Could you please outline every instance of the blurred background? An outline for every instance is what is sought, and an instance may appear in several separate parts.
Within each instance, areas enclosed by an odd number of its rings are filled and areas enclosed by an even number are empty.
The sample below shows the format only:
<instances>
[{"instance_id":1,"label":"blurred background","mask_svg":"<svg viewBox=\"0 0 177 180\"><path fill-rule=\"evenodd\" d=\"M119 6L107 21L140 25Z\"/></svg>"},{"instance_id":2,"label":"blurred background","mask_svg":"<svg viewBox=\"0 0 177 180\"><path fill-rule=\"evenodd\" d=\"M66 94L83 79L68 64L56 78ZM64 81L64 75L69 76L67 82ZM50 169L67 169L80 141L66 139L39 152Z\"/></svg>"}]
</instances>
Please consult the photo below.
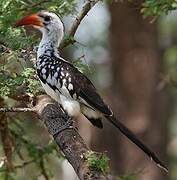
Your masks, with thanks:
<instances>
[{"instance_id":1,"label":"blurred background","mask_svg":"<svg viewBox=\"0 0 177 180\"><path fill-rule=\"evenodd\" d=\"M137 136L157 154L163 162L168 165L170 171L168 175L160 170L149 158L111 125L104 121L104 129L100 130L92 126L87 120L79 119L77 123L80 133L86 143L92 150L106 153L110 159L110 173L124 180L177 180L177 174L177 58L177 20L176 1L164 1L159 4L152 0L123 1L109 1L99 2L92 8L79 27L75 36L76 43L67 47L61 51L63 57L74 62L76 66L90 78L106 101L125 125L131 129ZM11 28L16 20L27 14L43 9L47 9L60 14L65 25L66 35L69 28L86 1L63 0L45 1L0 0L0 96L0 107L22 107L26 105L26 95L31 96L43 93L35 74L32 63L28 60L33 57L33 49L39 42L40 35L29 28L25 30ZM36 179L45 180L50 179L71 180L78 179L72 168L55 145L42 123L31 113L0 113L0 133L1 137L0 152L0 179Z\"/></svg>"}]
</instances>

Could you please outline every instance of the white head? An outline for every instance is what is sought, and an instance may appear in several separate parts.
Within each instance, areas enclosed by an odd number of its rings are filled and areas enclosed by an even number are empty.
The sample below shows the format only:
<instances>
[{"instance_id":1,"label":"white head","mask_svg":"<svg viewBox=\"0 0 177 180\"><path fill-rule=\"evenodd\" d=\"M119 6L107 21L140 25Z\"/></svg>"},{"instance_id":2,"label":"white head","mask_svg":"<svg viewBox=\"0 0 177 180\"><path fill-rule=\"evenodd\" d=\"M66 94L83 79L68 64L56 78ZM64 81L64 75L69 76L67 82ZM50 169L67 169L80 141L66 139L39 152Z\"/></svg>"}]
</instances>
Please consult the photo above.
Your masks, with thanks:
<instances>
[{"instance_id":1,"label":"white head","mask_svg":"<svg viewBox=\"0 0 177 180\"><path fill-rule=\"evenodd\" d=\"M43 34L43 35L45 34L49 36L53 34L57 35L60 41L61 41L64 35L64 27L62 22L59 17L55 14L50 12L42 11L38 13L38 18L39 18L43 25L44 26L33 26L40 30Z\"/></svg>"},{"instance_id":2,"label":"white head","mask_svg":"<svg viewBox=\"0 0 177 180\"><path fill-rule=\"evenodd\" d=\"M40 11L40 12L27 16L23 18L16 23L16 27L26 25L31 25L35 28L41 31L43 35L41 43L43 44L44 42L47 43L47 41L52 43L53 41L54 45L55 46L59 47L58 46L62 39L64 35L64 27L62 22L59 17L55 14L51 12L44 11Z\"/></svg>"}]
</instances>

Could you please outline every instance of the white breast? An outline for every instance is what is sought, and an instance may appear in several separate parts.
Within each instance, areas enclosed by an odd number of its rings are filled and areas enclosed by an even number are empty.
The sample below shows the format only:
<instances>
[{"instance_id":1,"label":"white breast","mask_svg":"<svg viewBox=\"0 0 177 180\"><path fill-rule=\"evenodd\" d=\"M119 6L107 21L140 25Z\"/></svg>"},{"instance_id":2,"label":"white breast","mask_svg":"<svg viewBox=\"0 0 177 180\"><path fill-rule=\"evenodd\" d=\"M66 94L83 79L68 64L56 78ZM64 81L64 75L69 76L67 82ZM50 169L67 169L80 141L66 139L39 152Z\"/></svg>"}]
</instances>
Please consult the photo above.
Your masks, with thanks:
<instances>
[{"instance_id":1,"label":"white breast","mask_svg":"<svg viewBox=\"0 0 177 180\"><path fill-rule=\"evenodd\" d=\"M69 116L77 118L75 117L78 117L80 114L80 103L72 99L60 94L60 98L61 104L64 109L68 114Z\"/></svg>"},{"instance_id":2,"label":"white breast","mask_svg":"<svg viewBox=\"0 0 177 180\"><path fill-rule=\"evenodd\" d=\"M68 91L65 91L62 89L65 93L64 93L65 95L60 94L58 91L54 91L47 83L45 85L42 81L41 83L42 85L47 94L56 101L60 104L62 105L63 109L67 112L69 116L76 117L78 117L80 114L80 103L74 100L70 97L68 97L68 94L66 92ZM67 96L65 96L66 94Z\"/></svg>"}]
</instances>

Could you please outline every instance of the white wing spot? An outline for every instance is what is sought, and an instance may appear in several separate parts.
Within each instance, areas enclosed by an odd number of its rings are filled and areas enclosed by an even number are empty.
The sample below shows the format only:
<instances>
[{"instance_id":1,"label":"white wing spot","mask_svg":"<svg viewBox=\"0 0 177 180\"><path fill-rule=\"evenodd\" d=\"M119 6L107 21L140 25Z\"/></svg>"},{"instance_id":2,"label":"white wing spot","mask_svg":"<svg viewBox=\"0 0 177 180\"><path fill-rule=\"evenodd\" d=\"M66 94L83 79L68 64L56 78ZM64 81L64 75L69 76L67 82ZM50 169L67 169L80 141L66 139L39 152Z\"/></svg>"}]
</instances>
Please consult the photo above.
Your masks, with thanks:
<instances>
[{"instance_id":1,"label":"white wing spot","mask_svg":"<svg viewBox=\"0 0 177 180\"><path fill-rule=\"evenodd\" d=\"M49 74L47 79L50 83L51 79L51 74Z\"/></svg>"},{"instance_id":2,"label":"white wing spot","mask_svg":"<svg viewBox=\"0 0 177 180\"><path fill-rule=\"evenodd\" d=\"M58 72L55 72L54 77L58 78L56 77L58 77Z\"/></svg>"},{"instance_id":3,"label":"white wing spot","mask_svg":"<svg viewBox=\"0 0 177 180\"><path fill-rule=\"evenodd\" d=\"M46 79L46 75L44 73L43 75L43 79Z\"/></svg>"},{"instance_id":4,"label":"white wing spot","mask_svg":"<svg viewBox=\"0 0 177 180\"><path fill-rule=\"evenodd\" d=\"M70 78L69 76L68 81L71 82L71 77Z\"/></svg>"},{"instance_id":5,"label":"white wing spot","mask_svg":"<svg viewBox=\"0 0 177 180\"><path fill-rule=\"evenodd\" d=\"M78 98L77 97L76 93L74 93L73 96L74 99Z\"/></svg>"},{"instance_id":6,"label":"white wing spot","mask_svg":"<svg viewBox=\"0 0 177 180\"><path fill-rule=\"evenodd\" d=\"M44 66L45 64L45 62L42 62L41 66Z\"/></svg>"},{"instance_id":7,"label":"white wing spot","mask_svg":"<svg viewBox=\"0 0 177 180\"><path fill-rule=\"evenodd\" d=\"M66 73L66 77L70 76L69 75L69 73Z\"/></svg>"},{"instance_id":8,"label":"white wing spot","mask_svg":"<svg viewBox=\"0 0 177 180\"><path fill-rule=\"evenodd\" d=\"M65 73L61 72L61 75L64 76L64 74Z\"/></svg>"},{"instance_id":9,"label":"white wing spot","mask_svg":"<svg viewBox=\"0 0 177 180\"><path fill-rule=\"evenodd\" d=\"M68 88L69 90L73 90L73 85L70 83L69 82Z\"/></svg>"},{"instance_id":10,"label":"white wing spot","mask_svg":"<svg viewBox=\"0 0 177 180\"><path fill-rule=\"evenodd\" d=\"M46 73L46 69L44 67L42 70L43 75L44 74Z\"/></svg>"},{"instance_id":11,"label":"white wing spot","mask_svg":"<svg viewBox=\"0 0 177 180\"><path fill-rule=\"evenodd\" d=\"M61 80L63 81L63 85L65 85L66 81L66 79Z\"/></svg>"}]
</instances>

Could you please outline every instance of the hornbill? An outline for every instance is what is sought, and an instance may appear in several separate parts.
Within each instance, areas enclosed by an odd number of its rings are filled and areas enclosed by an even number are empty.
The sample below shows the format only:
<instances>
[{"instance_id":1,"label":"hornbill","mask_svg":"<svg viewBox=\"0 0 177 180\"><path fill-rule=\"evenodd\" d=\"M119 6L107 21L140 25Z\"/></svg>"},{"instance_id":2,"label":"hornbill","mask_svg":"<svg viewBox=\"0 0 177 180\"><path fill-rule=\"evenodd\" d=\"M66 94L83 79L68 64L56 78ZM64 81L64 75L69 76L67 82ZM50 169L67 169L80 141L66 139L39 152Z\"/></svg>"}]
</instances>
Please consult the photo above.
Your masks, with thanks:
<instances>
[{"instance_id":1,"label":"hornbill","mask_svg":"<svg viewBox=\"0 0 177 180\"><path fill-rule=\"evenodd\" d=\"M55 14L51 12L45 11L40 11L40 12L33 14L27 16L18 21L15 26L31 25L42 32L42 39L39 45L37 52L37 58L36 65L37 73L43 87L48 95L49 95L61 105L63 109L67 112L69 116L76 118L81 114L82 114L95 126L99 128L103 128L101 119L104 117L118 129L128 138L150 157L158 166L162 168L166 171L168 171L167 167L162 163L156 155L133 134L119 119L115 117L112 111L105 103L98 93L96 89L92 83L88 78L69 62L62 58L58 52L58 48L62 39L64 35L64 27L62 22L59 17Z\"/></svg>"}]
</instances>

